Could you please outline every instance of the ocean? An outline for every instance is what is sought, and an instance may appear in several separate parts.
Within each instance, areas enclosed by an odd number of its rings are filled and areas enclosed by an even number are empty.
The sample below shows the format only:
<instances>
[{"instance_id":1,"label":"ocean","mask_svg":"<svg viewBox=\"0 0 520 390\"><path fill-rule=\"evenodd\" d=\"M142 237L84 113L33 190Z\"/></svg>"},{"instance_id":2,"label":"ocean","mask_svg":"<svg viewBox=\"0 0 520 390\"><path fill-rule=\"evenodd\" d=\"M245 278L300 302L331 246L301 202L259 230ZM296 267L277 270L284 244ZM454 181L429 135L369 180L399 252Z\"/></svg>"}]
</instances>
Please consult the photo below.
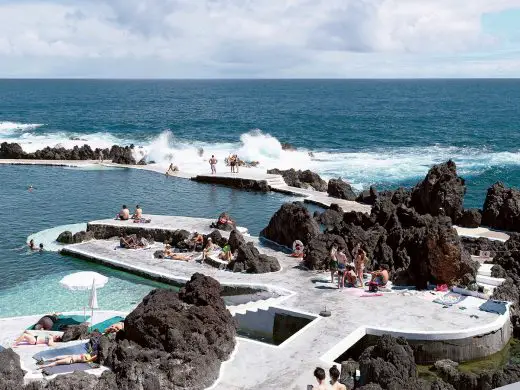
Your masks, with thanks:
<instances>
[{"instance_id":1,"label":"ocean","mask_svg":"<svg viewBox=\"0 0 520 390\"><path fill-rule=\"evenodd\" d=\"M197 151L203 147L205 155L213 154L222 159L233 151L244 160L259 161L262 168L311 169L328 178L341 176L359 190L375 184L379 189L413 185L424 176L431 165L452 158L468 184L465 207L481 207L488 187L499 179L512 186L520 186L519 118L520 80L142 80L0 80L0 142L19 142L27 152L59 144L66 147L87 143L93 147L109 147L113 144L135 144L137 156L167 166L172 161L181 168L205 163ZM273 194L254 194L163 177L154 173L123 169L91 171L43 167L0 167L0 198L6 221L0 235L0 266L4 275L0 282L0 317L74 308L83 297L67 295L57 287L59 279L68 272L94 267L52 252L30 253L25 249L26 238L31 234L60 225L78 223L113 215L122 203L143 204L146 212L214 217L225 208L256 235L280 205L291 198ZM127 309L154 287L153 283L102 268L113 281L110 301L102 301L103 308ZM296 151L282 150L281 142L296 146ZM29 183L37 188L31 193L25 191Z\"/></svg>"}]
</instances>

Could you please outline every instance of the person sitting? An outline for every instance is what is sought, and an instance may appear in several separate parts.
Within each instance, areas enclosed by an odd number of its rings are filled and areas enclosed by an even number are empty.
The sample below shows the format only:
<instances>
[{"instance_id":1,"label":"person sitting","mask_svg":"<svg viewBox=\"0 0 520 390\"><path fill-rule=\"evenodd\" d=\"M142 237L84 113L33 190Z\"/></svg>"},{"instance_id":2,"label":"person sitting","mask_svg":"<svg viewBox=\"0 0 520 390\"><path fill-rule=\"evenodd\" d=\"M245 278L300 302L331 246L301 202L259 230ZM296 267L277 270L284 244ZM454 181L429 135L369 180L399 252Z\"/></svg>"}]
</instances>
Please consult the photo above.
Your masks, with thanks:
<instances>
[{"instance_id":1,"label":"person sitting","mask_svg":"<svg viewBox=\"0 0 520 390\"><path fill-rule=\"evenodd\" d=\"M355 272L355 267L351 264L347 264L346 267L343 277L343 285L345 285L349 287L354 287L356 284L357 280L357 276ZM345 280L346 280L346 284L345 284Z\"/></svg>"},{"instance_id":2,"label":"person sitting","mask_svg":"<svg viewBox=\"0 0 520 390\"><path fill-rule=\"evenodd\" d=\"M179 169L179 168L172 163L171 163L169 167L165 173L167 175L173 175L180 170Z\"/></svg>"},{"instance_id":3,"label":"person sitting","mask_svg":"<svg viewBox=\"0 0 520 390\"><path fill-rule=\"evenodd\" d=\"M329 369L329 375L331 379L330 383L331 385L331 390L347 390L346 386L343 384L339 382L340 372L336 366L336 364Z\"/></svg>"},{"instance_id":4,"label":"person sitting","mask_svg":"<svg viewBox=\"0 0 520 390\"><path fill-rule=\"evenodd\" d=\"M136 208L134 213L132 217L132 219L138 220L142 218L142 210L139 205L136 205Z\"/></svg>"},{"instance_id":5,"label":"person sitting","mask_svg":"<svg viewBox=\"0 0 520 390\"><path fill-rule=\"evenodd\" d=\"M13 347L16 347L20 345L40 345L44 344L49 346L53 346L57 342L61 342L61 337L56 335L37 335L31 334L29 330L25 330L23 334L14 341Z\"/></svg>"},{"instance_id":6,"label":"person sitting","mask_svg":"<svg viewBox=\"0 0 520 390\"><path fill-rule=\"evenodd\" d=\"M48 360L43 360L38 363L44 363L38 369L42 369L59 365L68 365L76 363L91 363L97 359L97 355L92 355L88 353L77 355L61 355Z\"/></svg>"},{"instance_id":7,"label":"person sitting","mask_svg":"<svg viewBox=\"0 0 520 390\"><path fill-rule=\"evenodd\" d=\"M107 334L116 333L121 330L124 330L124 322L118 322L110 326L105 329L104 334Z\"/></svg>"},{"instance_id":8,"label":"person sitting","mask_svg":"<svg viewBox=\"0 0 520 390\"><path fill-rule=\"evenodd\" d=\"M58 319L58 313L51 313L53 314L43 316L43 317L38 320L34 327L35 330L51 330Z\"/></svg>"},{"instance_id":9,"label":"person sitting","mask_svg":"<svg viewBox=\"0 0 520 390\"><path fill-rule=\"evenodd\" d=\"M117 219L124 220L129 220L130 216L129 210L126 205L123 205L121 210L120 211L117 216Z\"/></svg>"},{"instance_id":10,"label":"person sitting","mask_svg":"<svg viewBox=\"0 0 520 390\"><path fill-rule=\"evenodd\" d=\"M120 237L120 245L122 248L129 249L136 249L147 246L148 245L148 241L144 238L138 239L136 235L132 234L133 235L126 236L124 235Z\"/></svg>"},{"instance_id":11,"label":"person sitting","mask_svg":"<svg viewBox=\"0 0 520 390\"><path fill-rule=\"evenodd\" d=\"M222 230L229 231L236 229L236 224L226 212L224 212L220 214L216 223L211 223L210 227Z\"/></svg>"},{"instance_id":12,"label":"person sitting","mask_svg":"<svg viewBox=\"0 0 520 390\"><path fill-rule=\"evenodd\" d=\"M203 251L202 261L203 261L214 251L218 248L218 246L212 242L212 238L210 236L207 240L207 242L206 246Z\"/></svg>"},{"instance_id":13,"label":"person sitting","mask_svg":"<svg viewBox=\"0 0 520 390\"><path fill-rule=\"evenodd\" d=\"M195 251L202 251L203 249L204 238L202 234L196 232L190 237L192 238L187 239L185 242L190 250Z\"/></svg>"},{"instance_id":14,"label":"person sitting","mask_svg":"<svg viewBox=\"0 0 520 390\"><path fill-rule=\"evenodd\" d=\"M290 256L293 257L299 258L303 258L304 256L304 246L302 242L298 240L296 240L293 244L293 251Z\"/></svg>"},{"instance_id":15,"label":"person sitting","mask_svg":"<svg viewBox=\"0 0 520 390\"><path fill-rule=\"evenodd\" d=\"M219 259L223 260L228 262L232 260L233 256L230 245L226 245L222 248L222 252L219 255Z\"/></svg>"},{"instance_id":16,"label":"person sitting","mask_svg":"<svg viewBox=\"0 0 520 390\"><path fill-rule=\"evenodd\" d=\"M371 273L371 281L372 283L376 283L379 287L384 287L388 283L389 277L389 269L388 265L382 263L380 269L375 271Z\"/></svg>"},{"instance_id":17,"label":"person sitting","mask_svg":"<svg viewBox=\"0 0 520 390\"><path fill-rule=\"evenodd\" d=\"M28 244L27 244L31 251L32 250L37 250L36 246L34 242L34 239L31 239Z\"/></svg>"}]
</instances>

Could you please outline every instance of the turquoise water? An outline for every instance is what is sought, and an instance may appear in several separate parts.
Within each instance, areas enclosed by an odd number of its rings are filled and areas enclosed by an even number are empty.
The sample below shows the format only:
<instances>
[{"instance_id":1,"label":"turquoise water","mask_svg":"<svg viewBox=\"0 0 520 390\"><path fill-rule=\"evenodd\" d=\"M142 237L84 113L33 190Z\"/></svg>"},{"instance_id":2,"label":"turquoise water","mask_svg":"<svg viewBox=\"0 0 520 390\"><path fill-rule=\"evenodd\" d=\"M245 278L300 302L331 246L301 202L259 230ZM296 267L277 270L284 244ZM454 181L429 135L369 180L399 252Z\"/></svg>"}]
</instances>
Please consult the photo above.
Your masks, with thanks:
<instances>
[{"instance_id":1,"label":"turquoise water","mask_svg":"<svg viewBox=\"0 0 520 390\"><path fill-rule=\"evenodd\" d=\"M256 235L268 222L271 215L278 209L282 202L291 199L282 195L251 193L196 183L188 180L169 178L162 175L149 172L127 169L92 171L78 170L55 167L0 166L0 202L7 212L0 239L0 266L3 276L0 280L0 317L33 314L56 310L61 311L81 309L87 301L85 293L68 291L60 287L58 282L64 276L72 272L92 269L109 276L110 281L98 294L100 309L127 310L141 300L151 289L161 285L140 278L51 252L31 252L25 246L26 238L32 234L55 226L111 217L118 211L123 202L132 207L139 202L145 213L215 218L219 212L226 210ZM35 188L32 192L26 191L29 183Z\"/></svg>"}]
</instances>

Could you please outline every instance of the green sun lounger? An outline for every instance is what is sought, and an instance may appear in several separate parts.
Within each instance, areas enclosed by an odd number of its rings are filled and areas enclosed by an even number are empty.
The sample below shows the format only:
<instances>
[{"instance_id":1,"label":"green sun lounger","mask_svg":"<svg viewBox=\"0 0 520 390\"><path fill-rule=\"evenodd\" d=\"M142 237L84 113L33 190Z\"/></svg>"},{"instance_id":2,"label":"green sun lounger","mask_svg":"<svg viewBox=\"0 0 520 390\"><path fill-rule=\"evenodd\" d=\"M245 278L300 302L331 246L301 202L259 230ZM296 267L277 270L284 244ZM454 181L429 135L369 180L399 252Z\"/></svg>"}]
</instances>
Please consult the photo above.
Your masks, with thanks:
<instances>
[{"instance_id":1,"label":"green sun lounger","mask_svg":"<svg viewBox=\"0 0 520 390\"><path fill-rule=\"evenodd\" d=\"M53 331L59 331L63 329L65 327L69 325L78 325L90 319L90 316L84 317L86 316L80 315L62 316L60 315L50 330ZM33 324L33 325L26 329L30 330L34 330L35 324Z\"/></svg>"},{"instance_id":2,"label":"green sun lounger","mask_svg":"<svg viewBox=\"0 0 520 390\"><path fill-rule=\"evenodd\" d=\"M116 316L94 325L89 329L92 331L96 330L102 333L103 331L104 333L105 329L119 322L123 322L125 318L120 316Z\"/></svg>"}]
</instances>

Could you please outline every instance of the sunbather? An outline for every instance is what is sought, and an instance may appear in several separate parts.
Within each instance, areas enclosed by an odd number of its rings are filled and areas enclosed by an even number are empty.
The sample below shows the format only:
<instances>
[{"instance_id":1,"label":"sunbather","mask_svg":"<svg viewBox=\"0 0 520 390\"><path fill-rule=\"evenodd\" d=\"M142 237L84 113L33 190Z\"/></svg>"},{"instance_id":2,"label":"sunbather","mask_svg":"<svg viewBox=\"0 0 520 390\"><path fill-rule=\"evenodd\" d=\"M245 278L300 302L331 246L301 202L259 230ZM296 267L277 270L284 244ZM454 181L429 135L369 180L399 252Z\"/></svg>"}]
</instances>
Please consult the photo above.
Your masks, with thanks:
<instances>
[{"instance_id":1,"label":"sunbather","mask_svg":"<svg viewBox=\"0 0 520 390\"><path fill-rule=\"evenodd\" d=\"M105 329L104 334L116 333L119 331L124 329L124 322L118 322L114 324Z\"/></svg>"},{"instance_id":2,"label":"sunbather","mask_svg":"<svg viewBox=\"0 0 520 390\"><path fill-rule=\"evenodd\" d=\"M132 217L132 219L141 219L142 217L142 210L139 205L136 205L136 208L134 213Z\"/></svg>"},{"instance_id":3,"label":"sunbather","mask_svg":"<svg viewBox=\"0 0 520 390\"><path fill-rule=\"evenodd\" d=\"M345 285L345 279L346 281L346 285L349 286L354 286L356 285L357 277L354 266L350 264L347 264L346 269L343 276L343 285Z\"/></svg>"},{"instance_id":4,"label":"sunbather","mask_svg":"<svg viewBox=\"0 0 520 390\"><path fill-rule=\"evenodd\" d=\"M44 344L49 346L53 346L57 342L61 342L61 336L52 335L52 334L43 335L39 335L31 334L29 330L25 330L23 334L14 341L13 347L17 347L21 344L26 345L39 345Z\"/></svg>"},{"instance_id":5,"label":"sunbather","mask_svg":"<svg viewBox=\"0 0 520 390\"><path fill-rule=\"evenodd\" d=\"M92 355L88 353L77 355L61 355L51 359L47 360L42 360L43 365L40 365L39 369L42 369L59 365L68 365L76 363L89 363L94 361L97 359L97 355Z\"/></svg>"},{"instance_id":6,"label":"sunbather","mask_svg":"<svg viewBox=\"0 0 520 390\"><path fill-rule=\"evenodd\" d=\"M56 323L58 319L58 313L51 313L53 314L43 316L43 317L39 319L39 321L35 324L34 329L37 330L51 330L54 325L55 321Z\"/></svg>"},{"instance_id":7,"label":"sunbather","mask_svg":"<svg viewBox=\"0 0 520 390\"><path fill-rule=\"evenodd\" d=\"M122 208L118 214L117 219L124 220L128 220L130 217L129 210L126 205L123 205Z\"/></svg>"},{"instance_id":8,"label":"sunbather","mask_svg":"<svg viewBox=\"0 0 520 390\"><path fill-rule=\"evenodd\" d=\"M226 245L222 248L222 252L219 255L219 259L226 261L228 261L228 262L232 260L233 256L231 249L232 248L228 245Z\"/></svg>"},{"instance_id":9,"label":"sunbather","mask_svg":"<svg viewBox=\"0 0 520 390\"><path fill-rule=\"evenodd\" d=\"M304 256L304 247L303 243L299 240L295 240L293 244L293 251L290 256L293 257L299 258L303 258Z\"/></svg>"},{"instance_id":10,"label":"sunbather","mask_svg":"<svg viewBox=\"0 0 520 390\"><path fill-rule=\"evenodd\" d=\"M366 259L366 254L363 249L359 248L357 254L355 258L355 264L356 274L358 278L359 283L359 287L363 287L363 278L364 270Z\"/></svg>"},{"instance_id":11,"label":"sunbather","mask_svg":"<svg viewBox=\"0 0 520 390\"><path fill-rule=\"evenodd\" d=\"M388 283L389 277L389 271L388 273L389 268L387 264L382 264L379 270L372 272L371 282L375 283L379 286L384 286Z\"/></svg>"},{"instance_id":12,"label":"sunbather","mask_svg":"<svg viewBox=\"0 0 520 390\"><path fill-rule=\"evenodd\" d=\"M210 236L207 240L207 242L206 246L203 251L202 261L203 259L203 261L214 251L219 248L218 245L214 244L212 241L211 237Z\"/></svg>"}]
</instances>

